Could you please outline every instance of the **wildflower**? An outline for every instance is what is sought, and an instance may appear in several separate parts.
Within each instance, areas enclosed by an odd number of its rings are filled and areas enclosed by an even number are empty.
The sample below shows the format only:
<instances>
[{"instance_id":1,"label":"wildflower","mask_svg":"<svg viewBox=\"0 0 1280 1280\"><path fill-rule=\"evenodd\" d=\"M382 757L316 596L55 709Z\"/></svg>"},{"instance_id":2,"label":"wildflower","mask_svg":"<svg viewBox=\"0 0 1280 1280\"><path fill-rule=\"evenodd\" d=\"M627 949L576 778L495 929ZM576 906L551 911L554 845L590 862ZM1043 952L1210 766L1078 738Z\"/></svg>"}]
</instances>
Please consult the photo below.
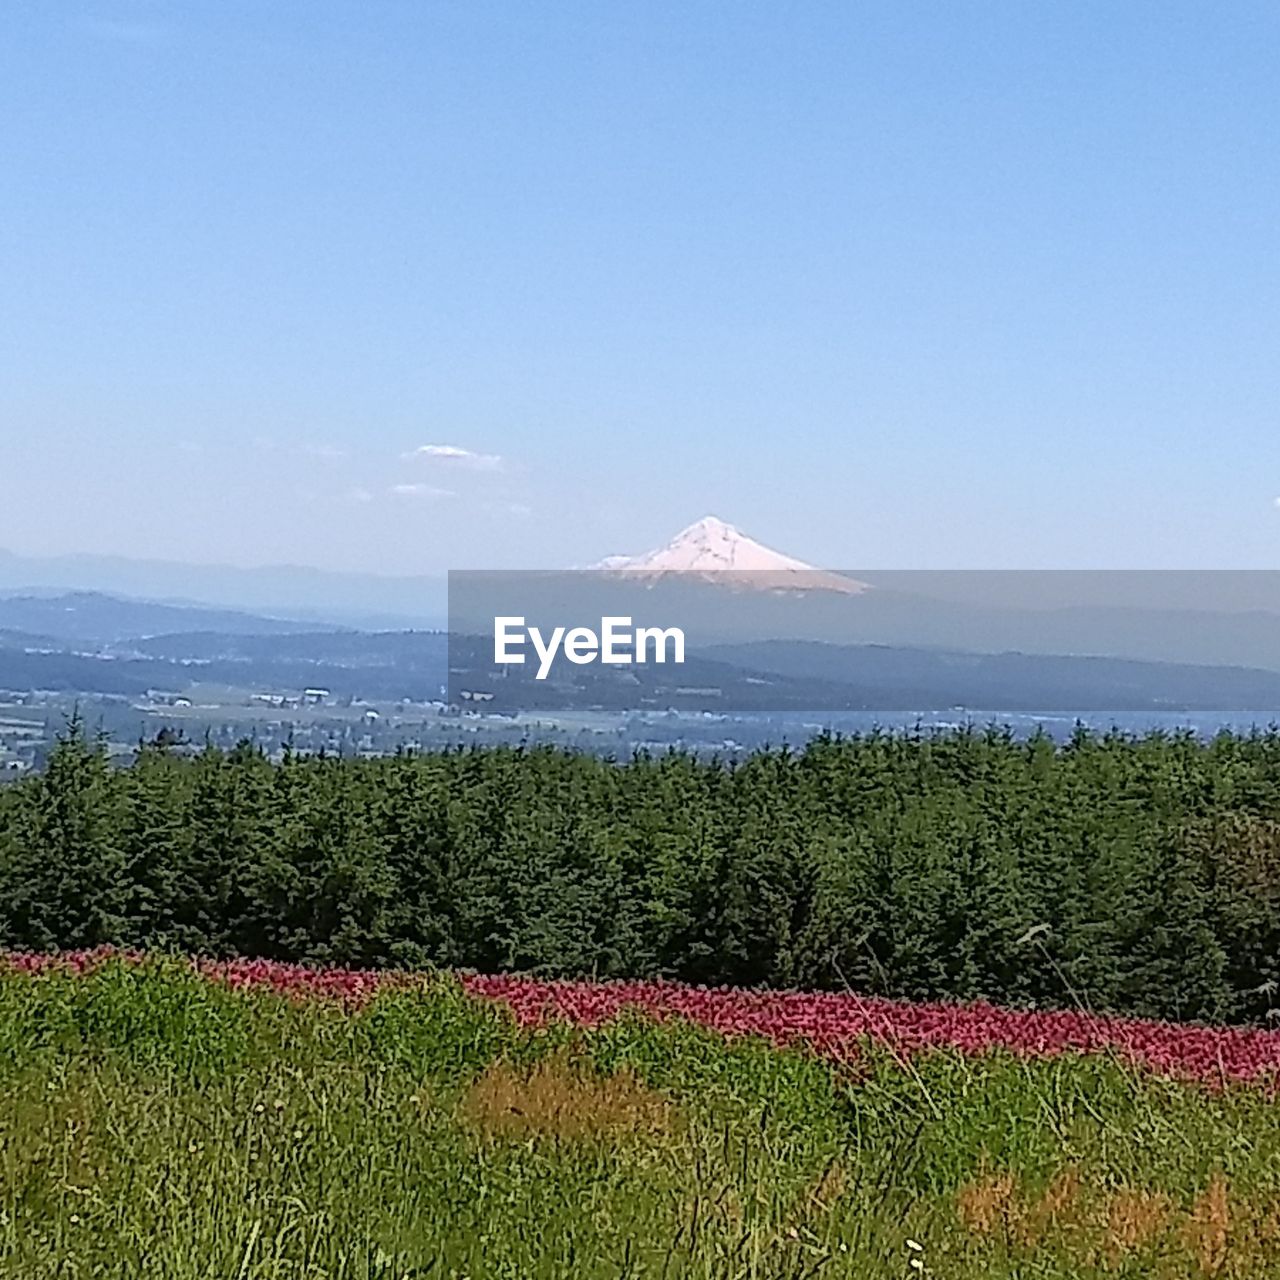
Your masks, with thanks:
<instances>
[{"instance_id":1,"label":"wildflower","mask_svg":"<svg viewBox=\"0 0 1280 1280\"><path fill-rule=\"evenodd\" d=\"M303 1139L303 1132L300 1128L296 1128L293 1132L293 1137L295 1141Z\"/></svg>"},{"instance_id":2,"label":"wildflower","mask_svg":"<svg viewBox=\"0 0 1280 1280\"><path fill-rule=\"evenodd\" d=\"M254 1114L260 1115L264 1113L266 1107L261 1103L257 1103L254 1108Z\"/></svg>"},{"instance_id":3,"label":"wildflower","mask_svg":"<svg viewBox=\"0 0 1280 1280\"><path fill-rule=\"evenodd\" d=\"M912 1251L918 1253L923 1252L923 1245L916 1240L908 1238L905 1243L907 1248Z\"/></svg>"},{"instance_id":4,"label":"wildflower","mask_svg":"<svg viewBox=\"0 0 1280 1280\"><path fill-rule=\"evenodd\" d=\"M855 994L777 992L764 995L728 989L711 991L677 984L639 981L550 983L517 976L464 975L460 983L467 993L506 1005L521 1026L537 1026L557 1017L582 1026L597 1026L629 1007L641 1007L660 1020L679 1016L726 1035L759 1034L781 1044L800 1041L835 1057L847 1057L866 1038L889 1045L900 1058L941 1046L976 1055L998 1047L1026 1057L1043 1058L1066 1052L1112 1054L1166 1076L1212 1081L1256 1079L1280 1074L1280 1009L1268 1009L1265 1027L1207 1027L1148 1020L1102 1017L1078 1010L1028 1011L1002 1009L983 1003L906 1002ZM335 998L354 1008L399 980L392 975L355 970L315 970L261 960L195 961L196 970L212 980L236 988L263 987L297 997ZM75 973L90 973L105 953L79 952L62 957L59 963ZM1022 936L1025 945L1053 931L1043 924L1033 924ZM51 967L53 961L23 960L32 973ZM44 1087L52 1093L60 1086L48 1079Z\"/></svg>"}]
</instances>

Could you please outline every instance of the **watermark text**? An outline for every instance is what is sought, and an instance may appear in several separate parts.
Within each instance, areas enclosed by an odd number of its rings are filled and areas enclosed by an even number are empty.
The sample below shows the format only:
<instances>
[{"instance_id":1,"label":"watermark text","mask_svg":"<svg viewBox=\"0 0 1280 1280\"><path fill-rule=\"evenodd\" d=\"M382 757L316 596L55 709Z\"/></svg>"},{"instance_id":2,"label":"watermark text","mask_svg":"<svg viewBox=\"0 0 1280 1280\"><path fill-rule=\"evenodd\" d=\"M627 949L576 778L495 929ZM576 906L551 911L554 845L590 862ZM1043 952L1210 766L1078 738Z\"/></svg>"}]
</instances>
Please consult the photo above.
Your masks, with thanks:
<instances>
[{"instance_id":1,"label":"watermark text","mask_svg":"<svg viewBox=\"0 0 1280 1280\"><path fill-rule=\"evenodd\" d=\"M602 616L599 631L583 626L555 626L547 636L539 627L526 625L524 616L499 616L494 618L494 661L496 665L525 664L525 644L531 645L538 662L537 680L545 680L560 652L570 662L581 665L597 662L607 665L644 664L651 660L660 664L670 661L682 665L685 660L685 639L683 629L676 627L633 627L630 616Z\"/></svg>"}]
</instances>

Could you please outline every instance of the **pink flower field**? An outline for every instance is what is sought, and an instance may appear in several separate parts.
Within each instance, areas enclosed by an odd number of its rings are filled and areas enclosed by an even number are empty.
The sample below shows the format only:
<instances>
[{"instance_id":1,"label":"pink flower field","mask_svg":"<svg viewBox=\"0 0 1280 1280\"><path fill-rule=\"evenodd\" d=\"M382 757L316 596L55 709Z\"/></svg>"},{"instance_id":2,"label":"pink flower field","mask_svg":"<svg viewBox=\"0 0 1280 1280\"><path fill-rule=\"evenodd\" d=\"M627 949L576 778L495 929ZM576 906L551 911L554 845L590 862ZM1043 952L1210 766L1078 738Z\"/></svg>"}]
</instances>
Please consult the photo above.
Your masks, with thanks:
<instances>
[{"instance_id":1,"label":"pink flower field","mask_svg":"<svg viewBox=\"0 0 1280 1280\"><path fill-rule=\"evenodd\" d=\"M850 1061L868 1039L906 1057L926 1050L953 1050L972 1056L1000 1050L1033 1059L1071 1053L1111 1055L1132 1066L1163 1075L1213 1084L1280 1081L1280 1032L1256 1028L1210 1027L1095 1015L1083 1010L1042 1012L1005 1009L984 1003L915 1003L843 993L811 993L702 988L661 981L553 981L526 977L462 974L458 980L468 994L506 1006L521 1026L536 1027L556 1020L594 1028L627 1011L639 1011L658 1020L683 1019L728 1036L758 1035L780 1045L804 1044L829 1057ZM414 985L419 976L406 972L315 968L239 958L231 961L194 960L193 965L211 979L238 988L266 988L296 998L329 998L357 1007L380 991ZM6 957L11 969L34 974L52 969L85 973L113 955L126 961L142 959L128 953L94 951L44 955L17 952Z\"/></svg>"}]
</instances>

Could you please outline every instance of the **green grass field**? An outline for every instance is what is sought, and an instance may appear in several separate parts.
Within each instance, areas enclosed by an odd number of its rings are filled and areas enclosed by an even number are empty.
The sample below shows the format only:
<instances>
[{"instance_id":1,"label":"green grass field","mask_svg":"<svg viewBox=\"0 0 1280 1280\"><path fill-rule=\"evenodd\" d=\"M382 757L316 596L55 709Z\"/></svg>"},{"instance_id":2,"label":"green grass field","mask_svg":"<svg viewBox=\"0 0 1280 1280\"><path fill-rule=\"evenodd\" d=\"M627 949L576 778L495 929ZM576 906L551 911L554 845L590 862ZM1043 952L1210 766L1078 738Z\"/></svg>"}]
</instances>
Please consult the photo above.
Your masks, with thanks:
<instances>
[{"instance_id":1,"label":"green grass field","mask_svg":"<svg viewBox=\"0 0 1280 1280\"><path fill-rule=\"evenodd\" d=\"M520 1031L499 1006L466 997L445 978L382 995L355 1012L333 1002L229 991L170 961L132 967L115 961L93 974L0 975L0 1276L24 1279L110 1277L221 1280L591 1277L1063 1277L1280 1276L1280 1110L1257 1087L1218 1090L1143 1076L1106 1059L1020 1060L936 1052L905 1065L871 1052L852 1071L750 1040L728 1042L700 1029L625 1019L594 1031Z\"/></svg>"}]
</instances>

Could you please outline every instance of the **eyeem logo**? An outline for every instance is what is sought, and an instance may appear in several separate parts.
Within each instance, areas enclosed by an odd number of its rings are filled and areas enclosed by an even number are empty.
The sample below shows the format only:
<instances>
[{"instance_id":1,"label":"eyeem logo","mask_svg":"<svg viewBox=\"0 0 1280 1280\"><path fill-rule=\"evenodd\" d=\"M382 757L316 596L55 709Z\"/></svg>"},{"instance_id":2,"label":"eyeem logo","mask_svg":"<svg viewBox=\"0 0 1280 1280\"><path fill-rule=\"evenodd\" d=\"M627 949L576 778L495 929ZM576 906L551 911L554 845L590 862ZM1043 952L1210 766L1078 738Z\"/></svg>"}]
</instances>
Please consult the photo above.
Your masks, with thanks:
<instances>
[{"instance_id":1,"label":"eyeem logo","mask_svg":"<svg viewBox=\"0 0 1280 1280\"><path fill-rule=\"evenodd\" d=\"M500 616L494 618L494 660L497 665L522 664L526 661L524 650L526 641L532 645L540 664L535 679L545 680L560 650L570 662L583 666L597 661L610 666L648 663L648 647L652 644L654 661L660 664L668 662L668 645L672 651L674 664L683 664L685 660L685 637L681 628L640 627L631 631L632 617L603 616L599 633L587 627L553 627L550 636L544 636L538 627L526 627L523 616Z\"/></svg>"}]
</instances>

